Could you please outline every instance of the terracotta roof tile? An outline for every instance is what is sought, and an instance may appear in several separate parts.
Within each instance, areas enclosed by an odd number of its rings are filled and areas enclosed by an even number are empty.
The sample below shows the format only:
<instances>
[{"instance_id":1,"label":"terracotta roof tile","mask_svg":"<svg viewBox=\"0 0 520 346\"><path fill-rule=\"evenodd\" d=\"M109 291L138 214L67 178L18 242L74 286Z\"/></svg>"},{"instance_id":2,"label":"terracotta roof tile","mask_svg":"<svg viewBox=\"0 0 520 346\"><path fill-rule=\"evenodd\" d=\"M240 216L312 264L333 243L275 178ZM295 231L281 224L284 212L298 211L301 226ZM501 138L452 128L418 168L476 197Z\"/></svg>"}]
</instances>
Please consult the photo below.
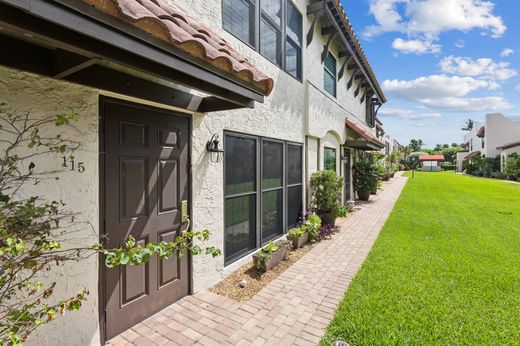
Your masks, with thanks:
<instances>
[{"instance_id":1,"label":"terracotta roof tile","mask_svg":"<svg viewBox=\"0 0 520 346\"><path fill-rule=\"evenodd\" d=\"M420 161L444 161L445 159L444 155L420 155L419 158Z\"/></svg>"},{"instance_id":2,"label":"terracotta roof tile","mask_svg":"<svg viewBox=\"0 0 520 346\"><path fill-rule=\"evenodd\" d=\"M507 149L515 147L520 146L520 140L516 140L518 141L509 142L502 145L496 148L499 149Z\"/></svg>"},{"instance_id":3,"label":"terracotta roof tile","mask_svg":"<svg viewBox=\"0 0 520 346\"><path fill-rule=\"evenodd\" d=\"M368 75L372 78L376 88L379 88L378 92L384 97L384 95L377 78L374 72L358 39L355 33L350 21L347 16L342 4L341 4L340 0L335 0L338 7L342 16L342 18L351 37L354 45L361 58L362 62L365 66L368 71Z\"/></svg>"},{"instance_id":4,"label":"terracotta roof tile","mask_svg":"<svg viewBox=\"0 0 520 346\"><path fill-rule=\"evenodd\" d=\"M161 40L165 41L179 49L199 59L206 61L219 70L237 77L242 81L260 91L266 96L271 93L274 81L253 65L230 46L226 41L205 25L185 14L179 9L167 3L163 0L81 0L94 6L101 11L118 18L144 31Z\"/></svg>"}]
</instances>

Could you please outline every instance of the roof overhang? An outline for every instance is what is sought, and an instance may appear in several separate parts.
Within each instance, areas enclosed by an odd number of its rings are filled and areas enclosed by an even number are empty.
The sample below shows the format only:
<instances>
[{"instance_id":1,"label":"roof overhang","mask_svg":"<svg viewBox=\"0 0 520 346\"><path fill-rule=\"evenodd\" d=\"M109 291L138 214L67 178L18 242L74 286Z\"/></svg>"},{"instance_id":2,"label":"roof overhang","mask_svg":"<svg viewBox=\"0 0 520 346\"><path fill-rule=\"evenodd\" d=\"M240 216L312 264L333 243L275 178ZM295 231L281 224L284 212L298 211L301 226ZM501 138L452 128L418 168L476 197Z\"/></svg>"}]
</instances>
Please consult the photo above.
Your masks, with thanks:
<instances>
[{"instance_id":1,"label":"roof overhang","mask_svg":"<svg viewBox=\"0 0 520 346\"><path fill-rule=\"evenodd\" d=\"M362 150L369 151L378 151L384 147L378 144L363 139L361 140L347 140L344 145L345 147Z\"/></svg>"},{"instance_id":2,"label":"roof overhang","mask_svg":"<svg viewBox=\"0 0 520 346\"><path fill-rule=\"evenodd\" d=\"M379 150L385 147L385 144L377 139L376 137L366 131L361 127L351 120L347 118L345 122L346 127L350 128L359 138L352 140L347 140L344 145L347 147L365 150Z\"/></svg>"},{"instance_id":3,"label":"roof overhang","mask_svg":"<svg viewBox=\"0 0 520 346\"><path fill-rule=\"evenodd\" d=\"M485 137L485 127L483 126L478 130L477 135L477 136L481 138Z\"/></svg>"},{"instance_id":4,"label":"roof overhang","mask_svg":"<svg viewBox=\"0 0 520 346\"><path fill-rule=\"evenodd\" d=\"M520 146L520 141L516 141L512 142L506 143L501 146L497 147L497 149L509 149L515 147Z\"/></svg>"},{"instance_id":5,"label":"roof overhang","mask_svg":"<svg viewBox=\"0 0 520 346\"><path fill-rule=\"evenodd\" d=\"M105 90L200 113L248 107L253 109L255 101L263 102L264 96L260 90L256 90L197 61L190 56L159 40L153 38L146 32L102 12L79 0L58 0L54 1L34 0L29 1L7 0L0 0L0 42L3 52L0 56L0 64L50 77ZM112 69L114 65L122 66L137 73L130 74L122 70ZM168 82L180 86L176 89L156 81ZM200 92L203 96L191 94L186 88Z\"/></svg>"},{"instance_id":6,"label":"roof overhang","mask_svg":"<svg viewBox=\"0 0 520 346\"><path fill-rule=\"evenodd\" d=\"M361 100L361 104L366 98L370 98L375 95L379 104L387 103L387 100L380 85L376 78L356 37L341 5L338 0L319 0L307 6L307 15L314 15L314 19L309 29L307 36L307 46L312 41L317 20L322 16L326 16L330 22L330 26L322 29L322 35L328 36L328 41L324 48L322 56L322 60L326 57L332 40L337 36L343 43L345 50L339 52L339 57L344 59L342 66L338 75L339 80L343 75L343 71L346 65L347 70L354 70L352 77L363 80L358 85L366 89ZM359 93L359 86L355 93L356 97ZM352 84L352 78L348 85Z\"/></svg>"}]
</instances>

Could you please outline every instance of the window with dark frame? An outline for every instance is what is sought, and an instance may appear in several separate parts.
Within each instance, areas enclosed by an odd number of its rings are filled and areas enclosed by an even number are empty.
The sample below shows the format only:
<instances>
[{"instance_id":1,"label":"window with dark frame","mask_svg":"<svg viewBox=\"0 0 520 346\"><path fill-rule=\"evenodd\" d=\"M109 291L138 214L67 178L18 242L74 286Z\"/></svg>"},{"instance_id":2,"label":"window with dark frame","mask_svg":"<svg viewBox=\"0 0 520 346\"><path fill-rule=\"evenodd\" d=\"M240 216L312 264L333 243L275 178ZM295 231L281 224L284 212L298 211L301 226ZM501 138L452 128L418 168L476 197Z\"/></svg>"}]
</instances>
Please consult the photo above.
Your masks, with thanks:
<instances>
[{"instance_id":1,"label":"window with dark frame","mask_svg":"<svg viewBox=\"0 0 520 346\"><path fill-rule=\"evenodd\" d=\"M258 51L265 57L294 77L301 81L302 77L302 15L290 0L223 0L223 28Z\"/></svg>"},{"instance_id":2,"label":"window with dark frame","mask_svg":"<svg viewBox=\"0 0 520 346\"><path fill-rule=\"evenodd\" d=\"M224 207L225 211L224 220L224 251L225 263L229 264L253 251L271 240L279 237L296 224L303 208L303 170L302 145L285 141L231 133L226 133L224 138L225 156Z\"/></svg>"},{"instance_id":3,"label":"window with dark frame","mask_svg":"<svg viewBox=\"0 0 520 346\"><path fill-rule=\"evenodd\" d=\"M375 127L376 118L375 114L375 110L376 106L373 99L369 97L366 101L366 123L371 127Z\"/></svg>"},{"instance_id":4,"label":"window with dark frame","mask_svg":"<svg viewBox=\"0 0 520 346\"><path fill-rule=\"evenodd\" d=\"M336 154L336 149L334 148L325 147L324 150L324 170L331 170L336 171L336 159L337 161Z\"/></svg>"},{"instance_id":5,"label":"window with dark frame","mask_svg":"<svg viewBox=\"0 0 520 346\"><path fill-rule=\"evenodd\" d=\"M333 55L329 53L326 58L324 62L324 89L330 94L336 98L336 60Z\"/></svg>"}]
</instances>

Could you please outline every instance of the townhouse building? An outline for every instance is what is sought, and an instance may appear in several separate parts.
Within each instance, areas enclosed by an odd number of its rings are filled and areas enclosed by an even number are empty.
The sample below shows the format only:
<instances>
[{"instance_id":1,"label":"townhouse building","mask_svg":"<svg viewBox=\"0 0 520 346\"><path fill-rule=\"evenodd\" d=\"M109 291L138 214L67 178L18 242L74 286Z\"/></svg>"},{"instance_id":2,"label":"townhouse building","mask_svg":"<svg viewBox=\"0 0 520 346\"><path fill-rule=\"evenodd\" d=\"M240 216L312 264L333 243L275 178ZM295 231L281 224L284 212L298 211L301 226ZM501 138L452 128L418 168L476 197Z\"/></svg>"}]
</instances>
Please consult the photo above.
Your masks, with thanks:
<instances>
[{"instance_id":1,"label":"townhouse building","mask_svg":"<svg viewBox=\"0 0 520 346\"><path fill-rule=\"evenodd\" d=\"M457 156L457 170L462 171L462 162L473 158L479 155L490 158L500 157L502 165L510 154L516 152L520 152L520 148L518 143L520 140L520 121L514 121L500 113L486 114L484 122L479 122L475 121L472 130L465 135L464 140L465 151L459 152Z\"/></svg>"},{"instance_id":2,"label":"townhouse building","mask_svg":"<svg viewBox=\"0 0 520 346\"><path fill-rule=\"evenodd\" d=\"M359 151L377 151L385 147L376 135L376 114L386 99L339 0L222 0L192 1L82 0L28 1L0 0L0 39L4 53L0 58L0 99L10 110L30 113L43 118L73 107L80 119L61 134L82 143L74 158L84 169L61 171L61 158L51 155L36 162L38 168L58 171L59 182L45 181L26 192L62 201L92 227L90 232L75 234L71 241L88 245L104 240L107 247L118 247L130 234L143 244L150 241L171 240L188 226L196 230L208 229L212 234L207 244L223 249L222 257L194 256L151 261L146 265L109 269L95 256L48 274L58 281L55 295L68 296L85 287L91 294L81 310L43 328L31 342L41 344L100 344L186 295L211 287L250 259L250 255L271 240L284 237L310 203L309 178L317 170L330 169L345 178L344 202L355 198L352 182L352 163Z\"/></svg>"}]
</instances>

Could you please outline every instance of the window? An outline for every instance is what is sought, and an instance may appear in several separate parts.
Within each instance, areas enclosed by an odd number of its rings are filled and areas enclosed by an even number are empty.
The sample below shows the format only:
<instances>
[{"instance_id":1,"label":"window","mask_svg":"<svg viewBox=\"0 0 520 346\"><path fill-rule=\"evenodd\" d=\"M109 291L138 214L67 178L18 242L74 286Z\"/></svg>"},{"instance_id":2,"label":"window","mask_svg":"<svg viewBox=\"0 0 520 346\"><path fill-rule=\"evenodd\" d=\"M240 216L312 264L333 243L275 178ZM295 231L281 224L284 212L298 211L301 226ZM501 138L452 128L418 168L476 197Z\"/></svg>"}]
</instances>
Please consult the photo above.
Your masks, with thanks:
<instances>
[{"instance_id":1,"label":"window","mask_svg":"<svg viewBox=\"0 0 520 346\"><path fill-rule=\"evenodd\" d=\"M482 139L482 149L486 148L485 147L485 142L483 137Z\"/></svg>"},{"instance_id":2,"label":"window","mask_svg":"<svg viewBox=\"0 0 520 346\"><path fill-rule=\"evenodd\" d=\"M238 38L258 51L265 57L299 80L302 80L302 16L290 0L223 0L223 27Z\"/></svg>"},{"instance_id":3,"label":"window","mask_svg":"<svg viewBox=\"0 0 520 346\"><path fill-rule=\"evenodd\" d=\"M288 188L287 195L287 229L294 227L299 220L301 214L303 209L302 192L303 192L302 185L302 146L289 144L287 147L287 184Z\"/></svg>"},{"instance_id":4,"label":"window","mask_svg":"<svg viewBox=\"0 0 520 346\"><path fill-rule=\"evenodd\" d=\"M254 37L253 33L254 23L254 1L244 0L225 0L223 3L223 18L224 28L228 31L232 33L244 42L250 45L254 45Z\"/></svg>"},{"instance_id":5,"label":"window","mask_svg":"<svg viewBox=\"0 0 520 346\"><path fill-rule=\"evenodd\" d=\"M237 134L226 134L224 139L225 153L225 174L224 189L225 195L224 246L225 264L230 263L242 257L271 240L282 235L296 223L303 207L302 190L302 146L298 144L293 144L282 141Z\"/></svg>"},{"instance_id":6,"label":"window","mask_svg":"<svg viewBox=\"0 0 520 346\"><path fill-rule=\"evenodd\" d=\"M372 98L367 98L366 103L366 124L370 126L371 127L375 127L376 118L375 109L376 106Z\"/></svg>"},{"instance_id":7,"label":"window","mask_svg":"<svg viewBox=\"0 0 520 346\"><path fill-rule=\"evenodd\" d=\"M324 62L324 89L330 94L336 98L336 60L330 52L326 58Z\"/></svg>"},{"instance_id":8,"label":"window","mask_svg":"<svg viewBox=\"0 0 520 346\"><path fill-rule=\"evenodd\" d=\"M336 149L333 148L329 148L325 147L324 150L324 170L331 170L336 171Z\"/></svg>"}]
</instances>

